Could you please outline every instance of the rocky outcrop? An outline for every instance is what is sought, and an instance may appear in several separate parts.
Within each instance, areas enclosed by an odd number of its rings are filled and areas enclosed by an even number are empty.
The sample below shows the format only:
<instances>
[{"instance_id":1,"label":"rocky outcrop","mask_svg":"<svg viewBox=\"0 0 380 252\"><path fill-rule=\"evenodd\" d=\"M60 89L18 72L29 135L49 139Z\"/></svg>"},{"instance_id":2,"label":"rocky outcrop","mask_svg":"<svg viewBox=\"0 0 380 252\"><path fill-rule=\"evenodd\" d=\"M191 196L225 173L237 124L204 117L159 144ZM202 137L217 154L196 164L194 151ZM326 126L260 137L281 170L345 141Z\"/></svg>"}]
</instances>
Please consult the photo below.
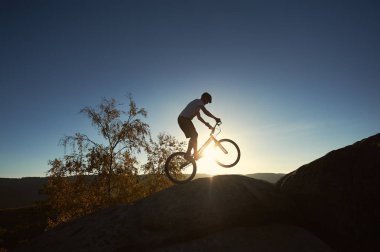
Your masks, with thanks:
<instances>
[{"instance_id":1,"label":"rocky outcrop","mask_svg":"<svg viewBox=\"0 0 380 252\"><path fill-rule=\"evenodd\" d=\"M235 251L260 252L264 251L277 252L330 252L334 251L314 235L302 228L295 226L280 224L282 225L270 225L251 227L242 227L230 229L210 234L204 237L189 241L171 245L161 248L153 250L153 252L175 252L179 251L183 252L204 251L211 251L226 252Z\"/></svg>"},{"instance_id":2,"label":"rocky outcrop","mask_svg":"<svg viewBox=\"0 0 380 252\"><path fill-rule=\"evenodd\" d=\"M340 251L374 251L373 247L376 242L380 219L380 133L346 147L333 151L285 176L277 182L277 186L289 196L294 199L297 205L299 221L308 228L313 231Z\"/></svg>"},{"instance_id":3,"label":"rocky outcrop","mask_svg":"<svg viewBox=\"0 0 380 252\"><path fill-rule=\"evenodd\" d=\"M300 228L283 224L288 220L293 208L292 202L280 194L274 185L269 183L242 176L217 176L212 178L204 178L195 180L183 185L174 186L151 196L131 206L121 206L101 211L58 227L45 233L20 250L49 251L144 251L148 250L173 251L177 246L191 247L195 246L197 251L208 251L210 244L217 243L220 248L234 247L233 251L246 251L256 239L260 251L292 251L302 239L311 240L310 244L304 242L299 251L330 251L329 247L310 233ZM243 237L250 240L241 244ZM272 223L280 223L275 227ZM315 246L319 250L312 250Z\"/></svg>"}]
</instances>

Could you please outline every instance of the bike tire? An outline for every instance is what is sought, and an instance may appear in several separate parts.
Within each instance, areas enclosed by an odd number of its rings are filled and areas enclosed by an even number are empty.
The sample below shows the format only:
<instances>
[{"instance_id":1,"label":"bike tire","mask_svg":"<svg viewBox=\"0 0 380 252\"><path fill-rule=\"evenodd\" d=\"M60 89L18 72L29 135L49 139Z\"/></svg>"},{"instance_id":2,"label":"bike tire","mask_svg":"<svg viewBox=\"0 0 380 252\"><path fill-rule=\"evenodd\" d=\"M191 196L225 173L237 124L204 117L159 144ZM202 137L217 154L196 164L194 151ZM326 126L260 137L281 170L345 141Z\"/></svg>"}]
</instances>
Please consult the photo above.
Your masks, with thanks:
<instances>
[{"instance_id":1,"label":"bike tire","mask_svg":"<svg viewBox=\"0 0 380 252\"><path fill-rule=\"evenodd\" d=\"M191 181L194 177L196 173L197 169L196 163L194 159L190 161L185 160L184 158L185 152L175 152L168 157L165 163L165 173L168 178L174 183L178 184L182 184ZM185 173L181 172L185 171Z\"/></svg>"},{"instance_id":2,"label":"bike tire","mask_svg":"<svg viewBox=\"0 0 380 252\"><path fill-rule=\"evenodd\" d=\"M228 168L235 166L239 161L240 159L241 154L239 146L233 141L229 139L222 139L218 141L223 147L228 146L232 154L236 155L236 159L235 157L232 157L232 160L227 163L224 161L220 161L220 158L219 160L217 155L215 159L215 160L217 164L223 167ZM217 146L214 147L218 148ZM227 153L226 155L228 155Z\"/></svg>"}]
</instances>

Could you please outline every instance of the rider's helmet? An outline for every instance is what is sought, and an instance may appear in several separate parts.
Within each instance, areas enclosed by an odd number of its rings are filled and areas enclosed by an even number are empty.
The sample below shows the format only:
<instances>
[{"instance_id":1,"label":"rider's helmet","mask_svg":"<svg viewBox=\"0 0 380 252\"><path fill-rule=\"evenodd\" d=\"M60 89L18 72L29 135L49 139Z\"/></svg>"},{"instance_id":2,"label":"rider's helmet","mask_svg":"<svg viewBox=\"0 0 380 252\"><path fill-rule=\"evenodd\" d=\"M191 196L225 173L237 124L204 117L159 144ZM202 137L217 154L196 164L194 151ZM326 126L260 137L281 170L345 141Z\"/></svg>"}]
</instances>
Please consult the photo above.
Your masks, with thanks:
<instances>
[{"instance_id":1,"label":"rider's helmet","mask_svg":"<svg viewBox=\"0 0 380 252\"><path fill-rule=\"evenodd\" d=\"M201 98L202 100L207 101L210 103L212 102L212 96L208 93L206 92L202 94Z\"/></svg>"}]
</instances>

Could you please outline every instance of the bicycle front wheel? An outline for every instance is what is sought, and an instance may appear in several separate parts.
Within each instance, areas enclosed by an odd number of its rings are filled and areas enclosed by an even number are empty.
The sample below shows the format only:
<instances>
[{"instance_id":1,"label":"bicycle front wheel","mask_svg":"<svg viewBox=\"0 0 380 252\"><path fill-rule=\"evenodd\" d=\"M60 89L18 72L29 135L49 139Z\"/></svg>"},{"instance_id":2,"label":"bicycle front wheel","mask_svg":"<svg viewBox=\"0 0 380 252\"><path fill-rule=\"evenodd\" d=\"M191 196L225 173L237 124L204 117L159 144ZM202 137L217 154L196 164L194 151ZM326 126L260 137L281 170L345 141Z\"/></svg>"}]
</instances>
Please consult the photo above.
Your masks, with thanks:
<instances>
[{"instance_id":1,"label":"bicycle front wheel","mask_svg":"<svg viewBox=\"0 0 380 252\"><path fill-rule=\"evenodd\" d=\"M240 150L237 144L233 141L229 139L222 139L215 143L215 156L215 160L217 164L223 167L228 168L235 166L239 161L240 159Z\"/></svg>"},{"instance_id":2,"label":"bicycle front wheel","mask_svg":"<svg viewBox=\"0 0 380 252\"><path fill-rule=\"evenodd\" d=\"M172 182L182 184L180 183L185 183L193 179L196 173L196 163L194 159L190 161L186 160L184 157L185 153L183 152L177 152L172 154L171 154L166 161L165 166L165 172L167 176Z\"/></svg>"}]
</instances>

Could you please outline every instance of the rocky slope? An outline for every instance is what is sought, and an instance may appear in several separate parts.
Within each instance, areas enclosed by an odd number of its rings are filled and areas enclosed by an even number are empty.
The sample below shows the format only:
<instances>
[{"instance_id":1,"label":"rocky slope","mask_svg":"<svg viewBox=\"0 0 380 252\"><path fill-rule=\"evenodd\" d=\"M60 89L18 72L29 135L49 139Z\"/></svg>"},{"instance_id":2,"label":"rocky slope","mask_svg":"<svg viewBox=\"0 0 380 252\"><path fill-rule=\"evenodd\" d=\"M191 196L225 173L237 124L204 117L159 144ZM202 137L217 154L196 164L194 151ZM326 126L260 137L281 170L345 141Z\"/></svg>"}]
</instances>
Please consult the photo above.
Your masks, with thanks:
<instances>
[{"instance_id":1,"label":"rocky slope","mask_svg":"<svg viewBox=\"0 0 380 252\"><path fill-rule=\"evenodd\" d=\"M0 209L11 208L28 207L34 205L38 202L46 200L47 196L41 193L40 192L47 183L48 177L27 177L25 178L0 178ZM246 176L257 179L264 180L269 182L274 183L285 174L264 173L247 174ZM211 175L207 174L196 174L195 178L211 177ZM139 179L144 179L145 175L141 175ZM88 179L90 179L94 176L88 175Z\"/></svg>"},{"instance_id":2,"label":"rocky slope","mask_svg":"<svg viewBox=\"0 0 380 252\"><path fill-rule=\"evenodd\" d=\"M323 157L303 166L279 180L276 185L297 203L299 221L309 229L315 232L339 251L374 251L380 222L380 133L354 144L331 152Z\"/></svg>"},{"instance_id":3,"label":"rocky slope","mask_svg":"<svg viewBox=\"0 0 380 252\"><path fill-rule=\"evenodd\" d=\"M174 186L136 203L132 206L121 206L101 211L56 228L47 232L22 248L18 251L145 251L149 250L166 251L175 251L180 248L186 251L208 251L212 247L225 251L331 251L329 247L315 236L304 229L287 224L293 208L293 203L279 193L275 186L270 183L242 176L233 175L198 179L184 185Z\"/></svg>"}]
</instances>

